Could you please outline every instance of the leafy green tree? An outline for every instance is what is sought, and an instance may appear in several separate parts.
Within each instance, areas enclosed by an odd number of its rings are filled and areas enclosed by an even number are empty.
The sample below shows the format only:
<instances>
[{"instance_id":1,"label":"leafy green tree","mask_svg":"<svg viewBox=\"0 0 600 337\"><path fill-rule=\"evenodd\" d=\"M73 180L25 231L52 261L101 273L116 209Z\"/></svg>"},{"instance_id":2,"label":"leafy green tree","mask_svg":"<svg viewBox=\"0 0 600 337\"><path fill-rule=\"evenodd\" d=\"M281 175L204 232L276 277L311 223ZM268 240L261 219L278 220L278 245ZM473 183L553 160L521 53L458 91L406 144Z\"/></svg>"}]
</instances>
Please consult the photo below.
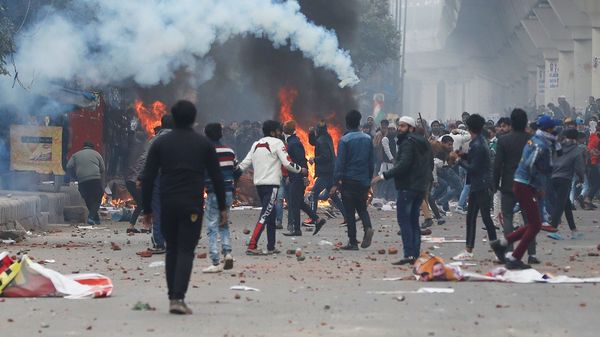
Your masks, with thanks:
<instances>
[{"instance_id":1,"label":"leafy green tree","mask_svg":"<svg viewBox=\"0 0 600 337\"><path fill-rule=\"evenodd\" d=\"M359 24L355 44L351 49L351 53L356 67L363 76L371 73L389 62L398 58L400 54L400 45L401 37L399 32L394 25L393 19L389 12L389 0L363 0L359 2Z\"/></svg>"},{"instance_id":2,"label":"leafy green tree","mask_svg":"<svg viewBox=\"0 0 600 337\"><path fill-rule=\"evenodd\" d=\"M12 23L9 19L5 14L6 11L4 7L0 5L0 75L8 75L7 66L7 58L13 50L13 46L12 35L13 27Z\"/></svg>"}]
</instances>

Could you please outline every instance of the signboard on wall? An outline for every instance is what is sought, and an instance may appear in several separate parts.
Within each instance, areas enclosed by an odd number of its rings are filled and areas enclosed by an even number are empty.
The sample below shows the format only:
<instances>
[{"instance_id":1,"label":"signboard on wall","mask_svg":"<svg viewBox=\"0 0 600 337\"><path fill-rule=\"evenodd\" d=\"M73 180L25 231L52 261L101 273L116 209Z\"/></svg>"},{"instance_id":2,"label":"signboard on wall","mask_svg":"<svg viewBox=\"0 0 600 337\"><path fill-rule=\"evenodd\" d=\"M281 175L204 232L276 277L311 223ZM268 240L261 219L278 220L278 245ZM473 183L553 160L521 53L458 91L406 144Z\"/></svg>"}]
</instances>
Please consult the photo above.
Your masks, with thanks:
<instances>
[{"instance_id":1,"label":"signboard on wall","mask_svg":"<svg viewBox=\"0 0 600 337\"><path fill-rule=\"evenodd\" d=\"M537 75L537 79L538 95L544 95L545 91L545 68L543 67L538 67Z\"/></svg>"},{"instance_id":2,"label":"signboard on wall","mask_svg":"<svg viewBox=\"0 0 600 337\"><path fill-rule=\"evenodd\" d=\"M559 86L559 71L558 62L549 62L548 65L549 66L548 73L548 88L551 89L557 89Z\"/></svg>"},{"instance_id":3,"label":"signboard on wall","mask_svg":"<svg viewBox=\"0 0 600 337\"><path fill-rule=\"evenodd\" d=\"M62 166L62 127L18 125L12 125L10 129L11 165L11 170L24 171L32 171L43 174L49 174L53 173L59 175L65 175Z\"/></svg>"}]
</instances>

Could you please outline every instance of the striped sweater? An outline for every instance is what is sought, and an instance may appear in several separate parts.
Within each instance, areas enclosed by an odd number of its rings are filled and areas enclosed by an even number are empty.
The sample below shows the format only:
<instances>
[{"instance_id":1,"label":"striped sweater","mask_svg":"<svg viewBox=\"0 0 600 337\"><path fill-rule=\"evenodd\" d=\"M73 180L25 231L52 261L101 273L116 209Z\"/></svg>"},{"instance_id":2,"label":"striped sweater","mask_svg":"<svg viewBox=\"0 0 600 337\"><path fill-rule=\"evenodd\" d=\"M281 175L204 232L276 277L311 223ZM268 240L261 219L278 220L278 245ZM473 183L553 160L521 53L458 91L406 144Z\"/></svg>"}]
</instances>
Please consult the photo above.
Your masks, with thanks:
<instances>
[{"instance_id":1,"label":"striped sweater","mask_svg":"<svg viewBox=\"0 0 600 337\"><path fill-rule=\"evenodd\" d=\"M230 148L224 145L219 142L213 142L215 147L222 174L225 182L225 190L228 192L233 192L235 188L234 187L234 180L240 176L236 172L237 164L235 152ZM214 193L213 185L211 180L207 177L206 182L207 193Z\"/></svg>"}]
</instances>

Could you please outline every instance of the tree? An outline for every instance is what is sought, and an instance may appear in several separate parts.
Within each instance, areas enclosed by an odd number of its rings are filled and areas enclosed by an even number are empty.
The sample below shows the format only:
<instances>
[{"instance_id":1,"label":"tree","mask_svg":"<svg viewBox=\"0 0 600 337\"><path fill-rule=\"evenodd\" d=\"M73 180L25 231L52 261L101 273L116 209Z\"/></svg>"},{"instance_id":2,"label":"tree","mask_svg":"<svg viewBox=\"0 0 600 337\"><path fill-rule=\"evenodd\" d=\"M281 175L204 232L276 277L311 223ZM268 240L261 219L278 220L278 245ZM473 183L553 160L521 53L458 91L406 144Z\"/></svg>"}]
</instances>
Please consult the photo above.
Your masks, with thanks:
<instances>
[{"instance_id":1,"label":"tree","mask_svg":"<svg viewBox=\"0 0 600 337\"><path fill-rule=\"evenodd\" d=\"M13 52L13 42L12 37L13 27L12 23L6 15L5 16L6 11L4 7L0 5L0 75L5 75L9 74L6 68L7 64L6 60L8 56Z\"/></svg>"},{"instance_id":2,"label":"tree","mask_svg":"<svg viewBox=\"0 0 600 337\"><path fill-rule=\"evenodd\" d=\"M359 23L355 45L351 50L354 63L361 76L368 75L387 63L392 60L398 59L400 52L400 43L401 39L399 31L395 27L393 20L389 12L389 0L365 0L359 2Z\"/></svg>"}]
</instances>

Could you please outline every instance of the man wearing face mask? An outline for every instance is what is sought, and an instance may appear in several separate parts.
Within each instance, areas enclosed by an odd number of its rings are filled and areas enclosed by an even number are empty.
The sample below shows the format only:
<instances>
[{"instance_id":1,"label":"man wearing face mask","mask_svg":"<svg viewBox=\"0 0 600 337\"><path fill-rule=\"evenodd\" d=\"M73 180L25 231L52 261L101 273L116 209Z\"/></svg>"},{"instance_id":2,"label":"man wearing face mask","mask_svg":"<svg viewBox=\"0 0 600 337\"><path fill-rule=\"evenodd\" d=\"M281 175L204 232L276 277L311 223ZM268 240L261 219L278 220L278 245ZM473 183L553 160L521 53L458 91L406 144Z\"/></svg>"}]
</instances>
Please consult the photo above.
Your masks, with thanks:
<instances>
[{"instance_id":1,"label":"man wearing face mask","mask_svg":"<svg viewBox=\"0 0 600 337\"><path fill-rule=\"evenodd\" d=\"M562 148L553 134L555 127L560 124L549 116L543 115L538 119L537 124L538 129L533 137L528 141L523 150L521 159L514 176L513 191L527 217L527 223L504 238L490 242L491 247L500 261L505 262L507 269L528 269L532 267L520 261L529 245L535 238L541 229L542 223L539 200L543 198L552 172L552 156ZM518 241L518 245L512 253L506 253L508 245Z\"/></svg>"},{"instance_id":2,"label":"man wearing face mask","mask_svg":"<svg viewBox=\"0 0 600 337\"><path fill-rule=\"evenodd\" d=\"M412 117L402 116L398 123L398 152L393 168L381 174L373 179L373 184L385 179L394 179L397 191L397 218L401 231L404 254L404 258L392 264L396 265L413 264L420 255L421 233L419 224L420 206L426 194L433 170L433 159L431 146L425 137L416 132L416 122Z\"/></svg>"}]
</instances>

